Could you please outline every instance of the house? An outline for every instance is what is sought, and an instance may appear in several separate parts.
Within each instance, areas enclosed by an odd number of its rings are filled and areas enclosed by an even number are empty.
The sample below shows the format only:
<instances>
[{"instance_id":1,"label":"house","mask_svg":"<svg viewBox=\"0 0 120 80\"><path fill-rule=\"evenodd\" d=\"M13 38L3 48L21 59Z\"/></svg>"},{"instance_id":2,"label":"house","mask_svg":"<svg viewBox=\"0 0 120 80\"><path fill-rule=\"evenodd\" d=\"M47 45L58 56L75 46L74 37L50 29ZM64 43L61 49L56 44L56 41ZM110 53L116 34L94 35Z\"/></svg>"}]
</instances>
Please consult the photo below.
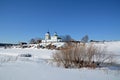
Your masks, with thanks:
<instances>
[{"instance_id":1,"label":"house","mask_svg":"<svg viewBox=\"0 0 120 80\"><path fill-rule=\"evenodd\" d=\"M22 48L27 48L28 46L26 42L19 42L19 46Z\"/></svg>"}]
</instances>

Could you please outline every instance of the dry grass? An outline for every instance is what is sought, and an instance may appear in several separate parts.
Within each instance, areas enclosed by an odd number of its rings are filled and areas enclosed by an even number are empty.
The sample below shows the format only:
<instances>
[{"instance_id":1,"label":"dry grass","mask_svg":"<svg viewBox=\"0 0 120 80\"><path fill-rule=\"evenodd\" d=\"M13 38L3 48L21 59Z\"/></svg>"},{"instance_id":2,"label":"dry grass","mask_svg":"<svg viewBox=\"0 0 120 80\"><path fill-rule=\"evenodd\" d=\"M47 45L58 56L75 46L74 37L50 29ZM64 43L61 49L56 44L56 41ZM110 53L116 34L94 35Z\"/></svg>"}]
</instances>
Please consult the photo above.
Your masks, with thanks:
<instances>
[{"instance_id":1,"label":"dry grass","mask_svg":"<svg viewBox=\"0 0 120 80\"><path fill-rule=\"evenodd\" d=\"M98 47L94 46L94 44L88 44L90 45L84 44L73 44L71 45L67 44L69 45L59 51L56 52L53 56L54 61L56 62L58 66L62 66L66 68L73 68L71 67L78 68L86 67L95 68L101 66L99 65L105 62L109 63L113 62L110 60L112 60L112 56L111 55L107 55L105 49Z\"/></svg>"},{"instance_id":2,"label":"dry grass","mask_svg":"<svg viewBox=\"0 0 120 80\"><path fill-rule=\"evenodd\" d=\"M0 53L0 65L4 63L10 62L13 61L17 61L18 57L16 56L5 55L1 55Z\"/></svg>"}]
</instances>

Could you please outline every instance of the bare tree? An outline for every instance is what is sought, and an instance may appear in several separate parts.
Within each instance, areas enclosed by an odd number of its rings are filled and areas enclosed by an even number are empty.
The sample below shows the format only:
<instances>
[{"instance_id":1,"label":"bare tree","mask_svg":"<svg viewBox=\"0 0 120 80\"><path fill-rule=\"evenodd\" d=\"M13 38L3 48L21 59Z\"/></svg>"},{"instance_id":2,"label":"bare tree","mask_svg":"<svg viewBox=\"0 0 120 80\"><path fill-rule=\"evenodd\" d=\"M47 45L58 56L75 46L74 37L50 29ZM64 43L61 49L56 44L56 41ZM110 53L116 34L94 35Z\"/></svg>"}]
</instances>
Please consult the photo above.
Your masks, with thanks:
<instances>
[{"instance_id":1,"label":"bare tree","mask_svg":"<svg viewBox=\"0 0 120 80\"><path fill-rule=\"evenodd\" d=\"M36 44L36 42L34 38L32 38L29 43L32 44Z\"/></svg>"},{"instance_id":2,"label":"bare tree","mask_svg":"<svg viewBox=\"0 0 120 80\"><path fill-rule=\"evenodd\" d=\"M29 43L32 44L37 44L41 43L42 39L40 38L32 38Z\"/></svg>"},{"instance_id":3,"label":"bare tree","mask_svg":"<svg viewBox=\"0 0 120 80\"><path fill-rule=\"evenodd\" d=\"M61 36L62 40L63 41L67 42L75 40L69 35L64 35L66 36Z\"/></svg>"},{"instance_id":4,"label":"bare tree","mask_svg":"<svg viewBox=\"0 0 120 80\"><path fill-rule=\"evenodd\" d=\"M85 35L81 40L81 42L85 43L88 42L89 38L88 35Z\"/></svg>"},{"instance_id":5,"label":"bare tree","mask_svg":"<svg viewBox=\"0 0 120 80\"><path fill-rule=\"evenodd\" d=\"M37 44L41 43L42 42L42 38L37 38L35 39Z\"/></svg>"}]
</instances>

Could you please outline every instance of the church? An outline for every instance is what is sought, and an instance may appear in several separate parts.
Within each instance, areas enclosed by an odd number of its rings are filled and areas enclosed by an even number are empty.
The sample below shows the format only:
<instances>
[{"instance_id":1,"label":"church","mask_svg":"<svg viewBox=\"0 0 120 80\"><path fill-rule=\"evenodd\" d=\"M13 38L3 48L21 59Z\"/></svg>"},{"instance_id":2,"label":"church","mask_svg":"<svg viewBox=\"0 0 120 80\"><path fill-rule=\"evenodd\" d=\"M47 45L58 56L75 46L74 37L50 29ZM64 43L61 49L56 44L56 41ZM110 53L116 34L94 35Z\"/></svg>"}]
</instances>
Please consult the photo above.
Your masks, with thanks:
<instances>
[{"instance_id":1,"label":"church","mask_svg":"<svg viewBox=\"0 0 120 80\"><path fill-rule=\"evenodd\" d=\"M50 43L51 42L52 43L57 42L61 42L63 40L57 35L56 31L52 37L50 33L51 32L47 32L45 35L45 39L41 41L43 42L41 43Z\"/></svg>"}]
</instances>

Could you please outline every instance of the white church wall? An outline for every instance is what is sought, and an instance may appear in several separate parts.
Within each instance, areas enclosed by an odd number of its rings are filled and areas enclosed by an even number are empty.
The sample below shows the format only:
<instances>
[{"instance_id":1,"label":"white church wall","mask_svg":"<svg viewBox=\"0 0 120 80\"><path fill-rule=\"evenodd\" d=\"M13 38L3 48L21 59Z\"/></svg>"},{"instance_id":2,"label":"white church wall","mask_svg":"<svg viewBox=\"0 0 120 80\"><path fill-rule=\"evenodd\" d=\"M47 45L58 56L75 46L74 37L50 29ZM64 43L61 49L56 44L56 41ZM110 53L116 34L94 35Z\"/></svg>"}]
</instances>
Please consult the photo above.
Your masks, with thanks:
<instances>
[{"instance_id":1,"label":"white church wall","mask_svg":"<svg viewBox=\"0 0 120 80\"><path fill-rule=\"evenodd\" d=\"M56 37L57 33L54 34L54 36L50 36L50 33L48 31L45 35L45 40L42 40L42 43L48 43L61 42L62 40L63 39L58 39L58 37L57 35Z\"/></svg>"}]
</instances>

